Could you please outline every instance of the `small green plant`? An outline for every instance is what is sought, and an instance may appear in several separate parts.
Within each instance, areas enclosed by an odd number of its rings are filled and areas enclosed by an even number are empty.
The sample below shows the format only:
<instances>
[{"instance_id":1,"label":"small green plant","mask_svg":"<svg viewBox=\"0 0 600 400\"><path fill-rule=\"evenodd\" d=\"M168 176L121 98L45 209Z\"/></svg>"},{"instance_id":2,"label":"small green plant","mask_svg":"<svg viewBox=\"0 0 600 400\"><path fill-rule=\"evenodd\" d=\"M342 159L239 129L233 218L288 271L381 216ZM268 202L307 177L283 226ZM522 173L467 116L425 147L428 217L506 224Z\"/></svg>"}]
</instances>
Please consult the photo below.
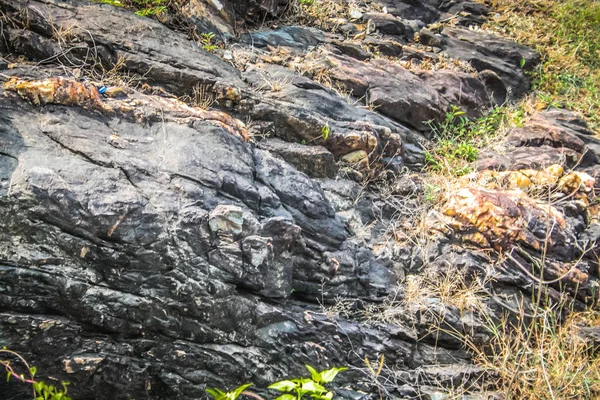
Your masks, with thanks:
<instances>
[{"instance_id":1,"label":"small green plant","mask_svg":"<svg viewBox=\"0 0 600 400\"><path fill-rule=\"evenodd\" d=\"M17 373L15 368L10 360L6 360L0 359L0 364L5 368L7 375L7 382L11 380L11 378L19 382L32 385L33 396L34 400L72 400L67 394L68 390L67 389L68 382L61 382L62 389L48 384L43 381L34 380L38 369L34 366L30 366L24 358L18 353L5 347L0 350L0 356L4 354L15 358L25 366L29 375Z\"/></svg>"},{"instance_id":2,"label":"small green plant","mask_svg":"<svg viewBox=\"0 0 600 400\"><path fill-rule=\"evenodd\" d=\"M157 15L162 13L167 10L167 0L122 0L124 1L116 0L94 0L94 1L118 7L125 7L137 9L136 10L135 14L139 16L145 17L149 17Z\"/></svg>"},{"instance_id":3,"label":"small green plant","mask_svg":"<svg viewBox=\"0 0 600 400\"><path fill-rule=\"evenodd\" d=\"M212 397L213 395L214 400L236 400L248 387L252 386L252 382L248 384L245 384L240 386L232 391L226 392L216 388L206 390Z\"/></svg>"},{"instance_id":4,"label":"small green plant","mask_svg":"<svg viewBox=\"0 0 600 400\"><path fill-rule=\"evenodd\" d=\"M332 400L334 393L326 388L322 385L332 382L340 371L348 370L346 367L335 368L336 367L318 372L310 365L306 365L307 370L311 373L311 378L300 378L289 380L285 380L277 382L269 386L269 389L277 390L285 393L274 400L301 400L305 395L314 399L325 400Z\"/></svg>"},{"instance_id":5,"label":"small green plant","mask_svg":"<svg viewBox=\"0 0 600 400\"><path fill-rule=\"evenodd\" d=\"M434 184L426 184L424 188L425 190L425 198L428 202L433 203L437 202L439 192L442 191L440 187Z\"/></svg>"},{"instance_id":6,"label":"small green plant","mask_svg":"<svg viewBox=\"0 0 600 400\"><path fill-rule=\"evenodd\" d=\"M334 393L325 388L323 384L331 383L334 380L338 373L348 369L345 367L336 368L336 367L318 372L309 365L305 365L312 376L309 378L300 378L280 381L273 384L267 388L275 390L285 393L274 400L300 400L305 396L319 400L332 400ZM260 400L265 400L255 393L245 390L253 384L251 383L242 385L231 391L226 392L215 388L205 390L212 396L214 400L235 400L242 395L251 397Z\"/></svg>"},{"instance_id":7,"label":"small green plant","mask_svg":"<svg viewBox=\"0 0 600 400\"><path fill-rule=\"evenodd\" d=\"M328 138L330 133L330 128L328 123L327 123L322 127L321 131L322 137L325 142Z\"/></svg>"},{"instance_id":8,"label":"small green plant","mask_svg":"<svg viewBox=\"0 0 600 400\"><path fill-rule=\"evenodd\" d=\"M314 4L315 2L315 0L299 0L299 4L305 6L310 6Z\"/></svg>"},{"instance_id":9,"label":"small green plant","mask_svg":"<svg viewBox=\"0 0 600 400\"><path fill-rule=\"evenodd\" d=\"M205 50L209 52L213 52L219 47L214 43L215 35L213 32L209 32L205 33L201 33L200 36L200 41L201 47Z\"/></svg>"}]
</instances>

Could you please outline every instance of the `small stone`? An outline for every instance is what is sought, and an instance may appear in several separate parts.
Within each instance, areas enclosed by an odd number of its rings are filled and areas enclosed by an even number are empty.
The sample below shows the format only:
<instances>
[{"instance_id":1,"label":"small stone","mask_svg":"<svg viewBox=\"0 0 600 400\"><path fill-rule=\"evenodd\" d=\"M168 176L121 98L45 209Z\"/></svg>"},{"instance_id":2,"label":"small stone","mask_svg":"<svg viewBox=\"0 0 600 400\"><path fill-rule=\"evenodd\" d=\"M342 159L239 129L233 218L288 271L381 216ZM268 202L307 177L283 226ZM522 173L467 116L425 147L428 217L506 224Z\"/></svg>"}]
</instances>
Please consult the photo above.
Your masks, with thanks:
<instances>
[{"instance_id":1,"label":"small stone","mask_svg":"<svg viewBox=\"0 0 600 400\"><path fill-rule=\"evenodd\" d=\"M243 222L243 212L241 207L232 205L219 205L209 214L209 227L213 233L230 234L237 235L242 232Z\"/></svg>"},{"instance_id":2,"label":"small stone","mask_svg":"<svg viewBox=\"0 0 600 400\"><path fill-rule=\"evenodd\" d=\"M363 13L359 11L359 10L355 8L351 8L348 14L351 20L352 19L359 19L363 17Z\"/></svg>"},{"instance_id":3,"label":"small stone","mask_svg":"<svg viewBox=\"0 0 600 400\"><path fill-rule=\"evenodd\" d=\"M223 59L228 60L233 60L233 53L229 50L225 50L223 53Z\"/></svg>"},{"instance_id":4,"label":"small stone","mask_svg":"<svg viewBox=\"0 0 600 400\"><path fill-rule=\"evenodd\" d=\"M341 161L345 163L350 164L359 168L360 169L368 169L369 165L368 156L367 152L363 150L358 150L347 154L341 157Z\"/></svg>"}]
</instances>

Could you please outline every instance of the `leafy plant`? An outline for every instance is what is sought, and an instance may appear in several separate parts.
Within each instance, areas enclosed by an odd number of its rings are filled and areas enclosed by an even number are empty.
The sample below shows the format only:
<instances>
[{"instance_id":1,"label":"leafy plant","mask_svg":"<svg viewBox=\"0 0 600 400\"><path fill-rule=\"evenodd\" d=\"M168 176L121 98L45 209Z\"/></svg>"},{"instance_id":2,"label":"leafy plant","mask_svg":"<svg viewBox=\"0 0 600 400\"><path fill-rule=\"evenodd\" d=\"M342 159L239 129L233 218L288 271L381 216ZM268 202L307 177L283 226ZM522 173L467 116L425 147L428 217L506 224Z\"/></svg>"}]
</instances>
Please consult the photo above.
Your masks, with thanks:
<instances>
[{"instance_id":1,"label":"leafy plant","mask_svg":"<svg viewBox=\"0 0 600 400\"><path fill-rule=\"evenodd\" d=\"M289 380L285 380L277 382L269 386L269 389L277 390L285 393L275 400L300 400L306 395L314 399L325 400L331 400L333 397L333 392L327 389L322 385L332 382L340 371L348 370L346 367L335 368L336 367L318 372L310 365L306 365L307 370L311 373L311 378L300 378Z\"/></svg>"},{"instance_id":2,"label":"leafy plant","mask_svg":"<svg viewBox=\"0 0 600 400\"><path fill-rule=\"evenodd\" d=\"M200 42L203 49L209 52L214 52L218 47L213 41L215 38L215 34L212 32L209 32L205 33L201 33L200 38Z\"/></svg>"},{"instance_id":3,"label":"leafy plant","mask_svg":"<svg viewBox=\"0 0 600 400\"><path fill-rule=\"evenodd\" d=\"M68 390L67 388L68 382L61 382L62 389L48 384L43 381L38 381L34 379L38 369L34 366L30 366L24 358L17 352L5 348L0 350L0 356L1 354L12 356L22 363L27 369L28 375L18 373L10 360L4 360L0 359L0 364L5 368L7 375L7 382L13 379L23 383L32 385L33 395L34 400L72 400L67 394Z\"/></svg>"},{"instance_id":4,"label":"leafy plant","mask_svg":"<svg viewBox=\"0 0 600 400\"><path fill-rule=\"evenodd\" d=\"M94 0L94 1L118 7L125 7L137 9L136 10L135 14L139 16L148 17L157 15L162 13L167 10L167 0L98 0Z\"/></svg>"},{"instance_id":5,"label":"leafy plant","mask_svg":"<svg viewBox=\"0 0 600 400\"><path fill-rule=\"evenodd\" d=\"M240 386L232 391L226 392L216 388L205 390L216 400L236 400L240 395L244 393L244 390L253 385L250 383L246 384Z\"/></svg>"}]
</instances>

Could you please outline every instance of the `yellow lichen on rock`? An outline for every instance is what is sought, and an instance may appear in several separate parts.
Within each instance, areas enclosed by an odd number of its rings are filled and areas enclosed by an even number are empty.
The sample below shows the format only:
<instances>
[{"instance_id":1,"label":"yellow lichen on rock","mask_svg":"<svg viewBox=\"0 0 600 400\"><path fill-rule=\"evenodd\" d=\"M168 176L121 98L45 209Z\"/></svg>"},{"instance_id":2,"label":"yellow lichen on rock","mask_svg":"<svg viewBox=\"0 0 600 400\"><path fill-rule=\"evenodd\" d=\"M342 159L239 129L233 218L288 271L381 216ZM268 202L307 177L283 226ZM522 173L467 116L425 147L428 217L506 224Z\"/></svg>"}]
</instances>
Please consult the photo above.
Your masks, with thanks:
<instances>
[{"instance_id":1,"label":"yellow lichen on rock","mask_svg":"<svg viewBox=\"0 0 600 400\"><path fill-rule=\"evenodd\" d=\"M449 196L442 209L444 215L451 218L445 222L456 231L470 234L477 232L485 237L489 246L499 250L504 250L519 243L527 245L535 249L540 249L543 241L529 231L528 226L533 219L543 222L548 220L548 225L558 230L564 229L566 225L563 215L551 205L541 204L530 198L521 190L489 190L470 188L464 188ZM478 235L480 242L482 237Z\"/></svg>"},{"instance_id":2,"label":"yellow lichen on rock","mask_svg":"<svg viewBox=\"0 0 600 400\"><path fill-rule=\"evenodd\" d=\"M225 129L234 135L241 137L245 141L249 140L248 132L242 122L221 111L204 110L197 107L192 107L177 99L150 95L138 94L132 99L119 99L128 95L125 91L117 87L108 89L109 97L104 102L98 91L92 84L59 77L40 80L28 80L12 76L3 86L6 91L16 92L20 97L38 106L49 104L55 104L69 106L77 106L86 109L99 111L105 114L115 114L128 115L137 119L143 120L146 115L145 106L159 114L163 117L167 115L177 120L199 119L209 121Z\"/></svg>"},{"instance_id":3,"label":"yellow lichen on rock","mask_svg":"<svg viewBox=\"0 0 600 400\"><path fill-rule=\"evenodd\" d=\"M11 77L4 85L4 90L16 92L22 98L31 102L36 105L55 104L70 106L78 106L87 109L97 110L103 112L111 112L113 108L103 103L97 89L86 81L82 83L77 81L58 77L39 80L28 80L15 77Z\"/></svg>"},{"instance_id":4,"label":"yellow lichen on rock","mask_svg":"<svg viewBox=\"0 0 600 400\"><path fill-rule=\"evenodd\" d=\"M464 182L470 182L489 189L520 189L526 191L538 188L548 188L556 186L559 181L563 176L564 172L564 168L559 165L552 165L542 170L526 169L514 171L500 171L486 170L472 173L463 178Z\"/></svg>"}]
</instances>

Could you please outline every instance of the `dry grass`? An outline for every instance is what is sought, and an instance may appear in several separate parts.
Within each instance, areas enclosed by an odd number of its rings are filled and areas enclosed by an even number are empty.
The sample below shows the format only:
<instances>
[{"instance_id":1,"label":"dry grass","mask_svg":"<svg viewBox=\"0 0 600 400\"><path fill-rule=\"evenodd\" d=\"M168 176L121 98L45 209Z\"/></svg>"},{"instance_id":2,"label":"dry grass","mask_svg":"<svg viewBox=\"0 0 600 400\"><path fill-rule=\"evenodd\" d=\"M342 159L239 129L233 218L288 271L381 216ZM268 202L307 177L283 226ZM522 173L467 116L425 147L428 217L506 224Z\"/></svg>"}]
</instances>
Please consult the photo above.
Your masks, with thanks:
<instances>
[{"instance_id":1,"label":"dry grass","mask_svg":"<svg viewBox=\"0 0 600 400\"><path fill-rule=\"evenodd\" d=\"M338 2L331 0L293 0L283 20L288 24L296 24L312 26L328 31L335 31L339 25L338 20L345 15L350 5L343 2Z\"/></svg>"},{"instance_id":2,"label":"dry grass","mask_svg":"<svg viewBox=\"0 0 600 400\"><path fill-rule=\"evenodd\" d=\"M191 104L195 107L197 107L203 110L208 110L216 101L216 95L212 92L211 92L209 86L199 83L192 89Z\"/></svg>"},{"instance_id":3,"label":"dry grass","mask_svg":"<svg viewBox=\"0 0 600 400\"><path fill-rule=\"evenodd\" d=\"M554 400L579 399L595 399L600 397L600 359L596 347L580 333L584 326L600 326L600 313L591 311L571 314L564 322L556 321L556 310L546 310L533 319L527 319L521 316L515 323L506 318L499 322L487 321L487 327L492 336L491 343L484 348L470 341L468 337L462 337L469 350L475 355L475 362L490 371L497 377L496 385L507 399L520 399L535 400L550 399Z\"/></svg>"},{"instance_id":4,"label":"dry grass","mask_svg":"<svg viewBox=\"0 0 600 400\"><path fill-rule=\"evenodd\" d=\"M487 282L483 282L478 279L474 279L467 276L466 272L452 266L450 261L450 266L444 271L429 267L417 275L407 275L404 302L407 306L416 305L426 308L428 299L434 298L440 300L443 304L455 307L461 311L470 311L487 312L485 302L487 295L484 287Z\"/></svg>"}]
</instances>

